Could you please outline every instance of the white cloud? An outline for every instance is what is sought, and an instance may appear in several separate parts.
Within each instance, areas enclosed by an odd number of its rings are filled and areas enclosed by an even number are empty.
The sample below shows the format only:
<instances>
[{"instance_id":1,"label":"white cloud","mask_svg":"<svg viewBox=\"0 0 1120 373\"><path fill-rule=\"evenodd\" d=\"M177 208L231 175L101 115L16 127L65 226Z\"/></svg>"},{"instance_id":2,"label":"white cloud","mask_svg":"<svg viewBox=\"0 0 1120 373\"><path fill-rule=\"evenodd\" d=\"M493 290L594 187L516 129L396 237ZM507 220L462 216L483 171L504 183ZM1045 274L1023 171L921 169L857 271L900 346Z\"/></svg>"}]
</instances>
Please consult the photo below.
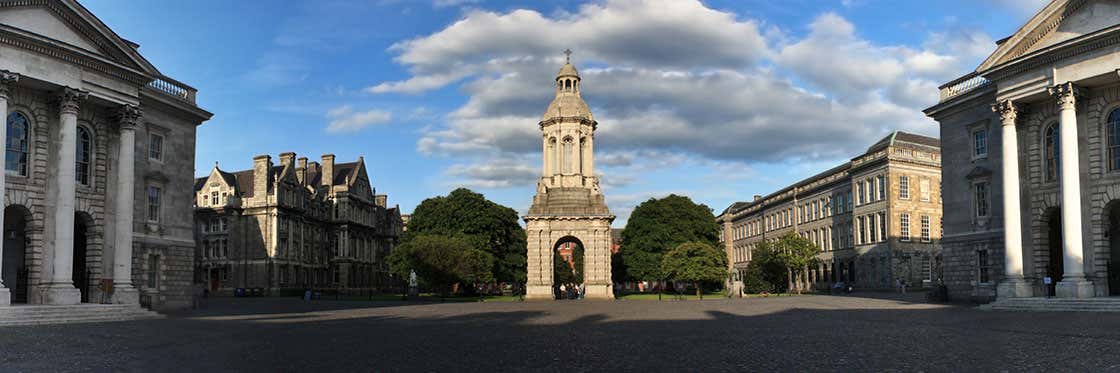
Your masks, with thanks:
<instances>
[{"instance_id":1,"label":"white cloud","mask_svg":"<svg viewBox=\"0 0 1120 373\"><path fill-rule=\"evenodd\" d=\"M373 125L387 122L392 119L391 113L381 110L372 110L357 112L353 111L352 107L348 105L341 106L329 109L325 116L331 120L325 130L329 133L337 133L356 132Z\"/></svg>"},{"instance_id":2,"label":"white cloud","mask_svg":"<svg viewBox=\"0 0 1120 373\"><path fill-rule=\"evenodd\" d=\"M752 163L803 164L849 158L894 129L937 136L937 127L919 111L937 100L937 84L966 73L995 46L983 32L959 28L929 35L921 46L883 45L861 38L854 24L834 13L821 14L808 25L808 35L796 36L771 26L760 32L761 22L706 7L698 1L606 0L582 6L575 12L546 15L530 10L493 11L469 10L460 19L435 33L396 43L389 49L412 75L401 81L381 82L367 88L367 93L420 93L458 83L468 101L445 116L444 122L423 129L416 146L418 153L455 159L446 173L460 184L494 188L532 185L539 170L541 143L537 122L553 96L553 76L564 60L559 51L570 47L583 79L582 92L599 122L595 148L605 188L620 188L645 182L659 171L684 164L721 170L711 177L751 175ZM614 198L611 210L621 209L624 201Z\"/></svg>"}]
</instances>

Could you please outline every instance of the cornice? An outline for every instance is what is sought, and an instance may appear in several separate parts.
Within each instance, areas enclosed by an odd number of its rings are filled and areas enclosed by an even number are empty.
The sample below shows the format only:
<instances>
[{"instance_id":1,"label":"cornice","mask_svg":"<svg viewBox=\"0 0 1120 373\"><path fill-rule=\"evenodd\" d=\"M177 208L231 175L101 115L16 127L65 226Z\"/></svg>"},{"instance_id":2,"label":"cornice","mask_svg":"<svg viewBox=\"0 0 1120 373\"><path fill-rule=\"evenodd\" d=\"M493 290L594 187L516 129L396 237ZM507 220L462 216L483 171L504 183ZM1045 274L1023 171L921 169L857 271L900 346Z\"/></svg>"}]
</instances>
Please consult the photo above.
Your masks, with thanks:
<instances>
[{"instance_id":1,"label":"cornice","mask_svg":"<svg viewBox=\"0 0 1120 373\"><path fill-rule=\"evenodd\" d=\"M553 117L539 122L539 128L543 130L544 127L553 124L564 122L571 122L573 121L578 122L581 124L593 126L592 127L593 130L597 128L597 121L591 120L584 116L573 116L571 117Z\"/></svg>"},{"instance_id":2,"label":"cornice","mask_svg":"<svg viewBox=\"0 0 1120 373\"><path fill-rule=\"evenodd\" d=\"M146 74L111 62L105 61L97 57L68 48L62 45L21 33L15 29L5 25L0 25L0 43L27 50L64 61L140 86L146 85L154 79Z\"/></svg>"},{"instance_id":3,"label":"cornice","mask_svg":"<svg viewBox=\"0 0 1120 373\"><path fill-rule=\"evenodd\" d=\"M989 80L997 81L1016 74L1042 66L1052 64L1060 60L1075 56L1082 55L1091 51L1115 45L1120 44L1120 25L1118 25L1058 44L1015 59L994 67L981 74Z\"/></svg>"},{"instance_id":4,"label":"cornice","mask_svg":"<svg viewBox=\"0 0 1120 373\"><path fill-rule=\"evenodd\" d=\"M8 0L4 1L0 1L0 8L13 7L42 6L46 8L64 21L68 26L77 31L88 40L96 45L99 52L104 53L119 63L127 63L131 62L130 58L121 52L117 46L112 44L105 36L95 30L79 15L69 8L64 6L57 0Z\"/></svg>"}]
</instances>

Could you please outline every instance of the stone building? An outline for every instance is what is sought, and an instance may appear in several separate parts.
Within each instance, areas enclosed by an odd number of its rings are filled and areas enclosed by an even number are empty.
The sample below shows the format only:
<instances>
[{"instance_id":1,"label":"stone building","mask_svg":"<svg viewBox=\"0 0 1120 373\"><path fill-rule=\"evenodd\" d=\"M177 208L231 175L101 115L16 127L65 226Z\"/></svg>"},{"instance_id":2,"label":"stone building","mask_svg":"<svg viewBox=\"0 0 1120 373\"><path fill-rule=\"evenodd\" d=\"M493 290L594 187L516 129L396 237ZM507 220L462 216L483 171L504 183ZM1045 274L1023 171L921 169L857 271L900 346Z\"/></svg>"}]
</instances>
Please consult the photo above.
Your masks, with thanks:
<instances>
[{"instance_id":1,"label":"stone building","mask_svg":"<svg viewBox=\"0 0 1120 373\"><path fill-rule=\"evenodd\" d=\"M944 174L945 202L945 281L952 297L979 299L1037 297L1048 294L1076 298L1120 295L1120 169L1120 76L1117 71L1120 54L1120 3L1115 1L1057 0L1048 4L1012 35L998 41L995 51L975 70L940 87L940 102L924 111L939 123L945 152Z\"/></svg>"},{"instance_id":2,"label":"stone building","mask_svg":"<svg viewBox=\"0 0 1120 373\"><path fill-rule=\"evenodd\" d=\"M720 238L728 255L733 278L739 280L751 259L752 249L762 242L775 240L791 232L807 239L820 248L820 266L810 269L808 283L823 287L835 281L851 282L857 288L891 288L900 277L916 286L925 286L937 280L941 232L940 151L938 139L896 131L869 147L866 152L841 165L796 183L764 197L757 194L751 202L735 202L716 218L722 227Z\"/></svg>"},{"instance_id":3,"label":"stone building","mask_svg":"<svg viewBox=\"0 0 1120 373\"><path fill-rule=\"evenodd\" d=\"M368 179L363 157L354 162L336 164L334 154L322 155L321 162L312 162L291 152L279 154L279 164L274 164L268 155L256 156L252 169L235 172L222 171L216 164L207 177L198 178L194 184L195 238L197 245L196 273L200 282L205 283L212 292L228 294L237 288L262 288L272 292L296 291L309 288L364 289L379 290L390 285L389 271L385 259L396 244L404 225L398 207L387 207L387 196L376 194Z\"/></svg>"},{"instance_id":4,"label":"stone building","mask_svg":"<svg viewBox=\"0 0 1120 373\"><path fill-rule=\"evenodd\" d=\"M0 113L5 114L6 126L0 126L0 137L6 138L6 151L1 153L0 186L4 186L3 243L0 253L0 306L16 303L65 305L89 302L141 303L161 310L189 305L194 242L189 211L195 152L196 127L212 116L195 104L196 89L165 76L138 52L139 44L123 39L76 1L64 0L0 2Z\"/></svg>"},{"instance_id":5,"label":"stone building","mask_svg":"<svg viewBox=\"0 0 1120 373\"><path fill-rule=\"evenodd\" d=\"M555 79L556 96L545 112L539 126L542 133L543 167L536 194L525 219L527 235L527 278L526 299L554 299L553 257L560 249L578 245L584 247L584 262L583 275L586 299L613 299L611 276L611 223L614 218L606 206L594 168L593 150L594 134L597 124L587 105L580 95L580 77L575 67L569 63L562 66Z\"/></svg>"}]
</instances>

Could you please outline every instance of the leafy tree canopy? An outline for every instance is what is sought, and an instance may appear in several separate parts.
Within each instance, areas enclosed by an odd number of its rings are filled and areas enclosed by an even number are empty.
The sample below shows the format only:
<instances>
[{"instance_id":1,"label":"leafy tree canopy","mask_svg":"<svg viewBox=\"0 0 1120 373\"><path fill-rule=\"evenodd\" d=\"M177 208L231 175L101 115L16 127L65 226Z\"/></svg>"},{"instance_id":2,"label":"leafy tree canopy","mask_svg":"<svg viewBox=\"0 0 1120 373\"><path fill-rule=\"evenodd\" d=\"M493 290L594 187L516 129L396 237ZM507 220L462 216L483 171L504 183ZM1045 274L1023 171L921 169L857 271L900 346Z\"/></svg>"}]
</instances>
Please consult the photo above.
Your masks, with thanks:
<instances>
[{"instance_id":1,"label":"leafy tree canopy","mask_svg":"<svg viewBox=\"0 0 1120 373\"><path fill-rule=\"evenodd\" d=\"M661 271L670 280L694 283L698 296L701 291L700 282L718 282L727 278L728 272L727 268L728 259L725 253L704 242L686 242L667 252L662 256Z\"/></svg>"},{"instance_id":2,"label":"leafy tree canopy","mask_svg":"<svg viewBox=\"0 0 1120 373\"><path fill-rule=\"evenodd\" d=\"M514 209L487 200L483 195L464 188L453 190L449 195L430 198L423 201L414 211L408 224L408 229L401 241L406 243L420 235L464 235L472 247L485 251L494 258L491 270L494 280L508 282L524 282L526 278L526 235L524 229L518 224L519 216Z\"/></svg>"},{"instance_id":3,"label":"leafy tree canopy","mask_svg":"<svg viewBox=\"0 0 1120 373\"><path fill-rule=\"evenodd\" d=\"M459 234L451 235L431 234L415 234L407 241L396 247L387 259L391 270L405 278L414 270L419 278L429 285L448 294L455 283L469 284L493 281L492 270L494 259L489 253L474 247L473 238Z\"/></svg>"},{"instance_id":4,"label":"leafy tree canopy","mask_svg":"<svg viewBox=\"0 0 1120 373\"><path fill-rule=\"evenodd\" d=\"M651 199L640 204L633 211L622 234L622 263L625 267L628 280L660 280L664 278L661 268L662 254L668 250L686 242L699 242L717 246L719 227L711 210L707 205L694 203L690 198L673 194L661 199Z\"/></svg>"}]
</instances>

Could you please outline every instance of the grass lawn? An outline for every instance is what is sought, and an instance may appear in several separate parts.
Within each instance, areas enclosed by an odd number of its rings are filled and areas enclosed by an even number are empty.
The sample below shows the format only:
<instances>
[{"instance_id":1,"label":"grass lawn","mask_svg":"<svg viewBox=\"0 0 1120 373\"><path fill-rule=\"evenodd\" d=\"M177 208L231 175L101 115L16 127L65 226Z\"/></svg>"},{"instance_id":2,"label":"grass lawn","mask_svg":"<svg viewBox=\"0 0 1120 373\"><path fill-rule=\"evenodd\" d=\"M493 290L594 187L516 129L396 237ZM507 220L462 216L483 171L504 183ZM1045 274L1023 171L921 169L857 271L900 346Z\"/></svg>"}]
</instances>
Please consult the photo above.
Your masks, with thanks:
<instances>
[{"instance_id":1,"label":"grass lawn","mask_svg":"<svg viewBox=\"0 0 1120 373\"><path fill-rule=\"evenodd\" d=\"M616 300L659 300L658 293L633 293L619 296ZM721 293L705 293L702 300L711 300L726 299L725 295ZM665 293L661 296L660 300L677 300L678 298L676 294ZM687 300L701 300L694 294L683 294L680 299ZM796 294L784 293L782 294L769 294L768 297L790 296L803 296L809 294ZM759 294L744 294L744 298L752 298L767 297Z\"/></svg>"},{"instance_id":2,"label":"grass lawn","mask_svg":"<svg viewBox=\"0 0 1120 373\"><path fill-rule=\"evenodd\" d=\"M516 296L485 296L481 297L473 296L474 297L458 296L442 297L436 294L426 293L422 293L419 297L419 301L434 302L477 302L481 301L490 302L505 302L518 301L521 299ZM323 295L320 300L333 301L331 300L350 301L400 301L405 299L401 294L375 294L371 296L367 295L343 295L336 298L334 295Z\"/></svg>"}]
</instances>

